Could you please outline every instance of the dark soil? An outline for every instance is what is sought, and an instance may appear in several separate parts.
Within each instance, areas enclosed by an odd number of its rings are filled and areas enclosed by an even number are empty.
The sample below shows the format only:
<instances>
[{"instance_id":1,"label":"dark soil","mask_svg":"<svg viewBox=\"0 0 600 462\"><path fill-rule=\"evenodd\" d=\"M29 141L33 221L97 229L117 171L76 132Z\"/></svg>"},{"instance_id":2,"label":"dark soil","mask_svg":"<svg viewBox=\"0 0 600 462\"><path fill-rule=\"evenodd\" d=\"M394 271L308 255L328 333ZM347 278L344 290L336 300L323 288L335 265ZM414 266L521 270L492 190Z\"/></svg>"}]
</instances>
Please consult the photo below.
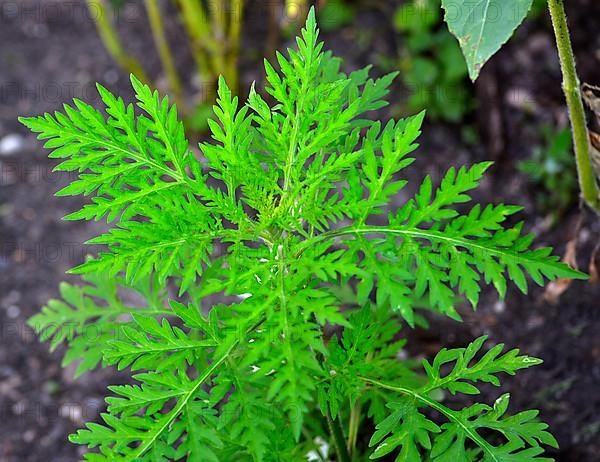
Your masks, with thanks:
<instances>
[{"instance_id":1,"label":"dark soil","mask_svg":"<svg viewBox=\"0 0 600 462\"><path fill-rule=\"evenodd\" d=\"M57 199L51 194L68 183L69 178L51 172L53 164L39 144L16 120L17 116L55 110L75 96L96 104L92 83L98 81L127 99L132 98L126 77L108 57L85 10L80 3L25 0L0 4L0 141L9 136L15 150L0 157L0 462L73 462L83 451L67 442L67 435L102 413L106 386L116 380L113 370L95 371L74 382L71 369L61 369L61 350L50 354L24 322L57 294L58 283L66 278L64 272L82 260L87 250L81 243L101 230L103 225L60 221L62 216L78 207L78 199ZM554 305L543 300L543 289L535 289L526 297L510 291L505 302L499 302L492 291L486 292L477 314L464 310L465 324L433 319L431 331L412 331L411 353L430 356L442 346L460 346L482 334L545 360L544 365L504 380L504 389L513 395L513 409L537 407L557 437L562 449L553 455L560 461L594 462L600 459L600 341L599 286L584 282L573 283ZM487 65L477 87L479 109L466 120L480 132L481 143L475 146L463 143L458 125L432 124L425 128L418 166L412 171L415 181L428 173L438 176L449 166L490 159L498 161L475 200L516 203L526 206L521 218L538 237L537 243L551 245L563 256L568 240L577 237L579 267L586 269L600 234L599 220L586 216L578 228L580 215L576 204L552 227L535 205L539 189L516 171L516 162L527 157L538 142L541 124L567 122L560 86L560 72L547 17L543 17L522 27L514 40ZM359 10L355 24L329 34L325 39L338 55L346 57L349 70L376 61L380 54L392 54L400 39L393 33L389 19L397 2L365 2L370 5ZM600 84L600 4L595 0L571 0L568 6L582 81ZM160 69L142 10L136 1L119 23L127 47L142 60L154 77ZM254 20L246 30L243 82L249 82L261 76L253 60L259 56L265 41L264 23ZM184 46L177 47L177 62L181 69L192 68ZM491 403L501 392L489 389L483 397ZM361 42L354 41L360 27ZM52 3L57 10L43 9Z\"/></svg>"}]
</instances>

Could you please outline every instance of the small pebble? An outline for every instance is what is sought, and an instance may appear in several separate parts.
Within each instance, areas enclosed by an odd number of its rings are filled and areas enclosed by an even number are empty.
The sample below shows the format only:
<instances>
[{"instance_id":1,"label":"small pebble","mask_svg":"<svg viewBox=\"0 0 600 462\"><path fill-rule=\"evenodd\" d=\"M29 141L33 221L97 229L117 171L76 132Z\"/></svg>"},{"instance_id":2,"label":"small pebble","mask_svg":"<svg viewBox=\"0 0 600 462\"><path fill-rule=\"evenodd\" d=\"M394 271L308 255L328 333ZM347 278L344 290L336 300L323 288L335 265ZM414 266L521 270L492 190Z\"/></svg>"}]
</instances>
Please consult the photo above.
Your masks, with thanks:
<instances>
[{"instance_id":1,"label":"small pebble","mask_svg":"<svg viewBox=\"0 0 600 462\"><path fill-rule=\"evenodd\" d=\"M118 82L119 78L119 74L117 70L113 68L111 68L104 73L104 79L107 85L114 85Z\"/></svg>"},{"instance_id":2,"label":"small pebble","mask_svg":"<svg viewBox=\"0 0 600 462\"><path fill-rule=\"evenodd\" d=\"M493 307L494 312L499 313L501 313L505 311L506 307L506 305L504 301L500 300L496 302Z\"/></svg>"},{"instance_id":3,"label":"small pebble","mask_svg":"<svg viewBox=\"0 0 600 462\"><path fill-rule=\"evenodd\" d=\"M592 233L591 233L589 228L582 228L579 234L579 242L581 243L585 243L589 242L591 237L592 237Z\"/></svg>"},{"instance_id":4,"label":"small pebble","mask_svg":"<svg viewBox=\"0 0 600 462\"><path fill-rule=\"evenodd\" d=\"M49 33L49 28L46 24L38 22L27 21L22 27L23 33L30 37L38 39L43 39L48 37Z\"/></svg>"},{"instance_id":5,"label":"small pebble","mask_svg":"<svg viewBox=\"0 0 600 462\"><path fill-rule=\"evenodd\" d=\"M8 156L13 154L21 150L24 145L24 141L23 137L17 134L10 134L0 139L0 156Z\"/></svg>"},{"instance_id":6,"label":"small pebble","mask_svg":"<svg viewBox=\"0 0 600 462\"><path fill-rule=\"evenodd\" d=\"M59 413L62 418L67 418L72 421L76 423L81 422L82 412L81 406L77 404L69 403L67 404L63 404L60 409Z\"/></svg>"},{"instance_id":7,"label":"small pebble","mask_svg":"<svg viewBox=\"0 0 600 462\"><path fill-rule=\"evenodd\" d=\"M12 413L16 416L22 415L26 409L27 403L26 401L22 400L13 405L12 408Z\"/></svg>"},{"instance_id":8,"label":"small pebble","mask_svg":"<svg viewBox=\"0 0 600 462\"><path fill-rule=\"evenodd\" d=\"M94 398L85 401L82 408L81 423L83 423L96 420L98 417L106 408L104 401L100 399Z\"/></svg>"},{"instance_id":9,"label":"small pebble","mask_svg":"<svg viewBox=\"0 0 600 462\"><path fill-rule=\"evenodd\" d=\"M505 100L506 104L516 109L521 110L527 112L533 112L536 108L536 102L534 97L532 93L527 89L523 88L514 87L509 89L506 93Z\"/></svg>"},{"instance_id":10,"label":"small pebble","mask_svg":"<svg viewBox=\"0 0 600 462\"><path fill-rule=\"evenodd\" d=\"M23 441L27 443L30 443L35 439L36 435L35 431L34 431L30 429L30 430L25 431L23 435Z\"/></svg>"},{"instance_id":11,"label":"small pebble","mask_svg":"<svg viewBox=\"0 0 600 462\"><path fill-rule=\"evenodd\" d=\"M0 301L0 305L7 307L16 303L20 301L21 297L21 293L15 290L12 290Z\"/></svg>"},{"instance_id":12,"label":"small pebble","mask_svg":"<svg viewBox=\"0 0 600 462\"><path fill-rule=\"evenodd\" d=\"M57 382L50 380L51 381L47 381L44 385L44 390L47 394L52 395L56 394L60 389L60 384Z\"/></svg>"},{"instance_id":13,"label":"small pebble","mask_svg":"<svg viewBox=\"0 0 600 462\"><path fill-rule=\"evenodd\" d=\"M8 307L7 312L7 316L11 319L15 319L19 317L20 313L20 309L19 307L15 305L12 305Z\"/></svg>"}]
</instances>

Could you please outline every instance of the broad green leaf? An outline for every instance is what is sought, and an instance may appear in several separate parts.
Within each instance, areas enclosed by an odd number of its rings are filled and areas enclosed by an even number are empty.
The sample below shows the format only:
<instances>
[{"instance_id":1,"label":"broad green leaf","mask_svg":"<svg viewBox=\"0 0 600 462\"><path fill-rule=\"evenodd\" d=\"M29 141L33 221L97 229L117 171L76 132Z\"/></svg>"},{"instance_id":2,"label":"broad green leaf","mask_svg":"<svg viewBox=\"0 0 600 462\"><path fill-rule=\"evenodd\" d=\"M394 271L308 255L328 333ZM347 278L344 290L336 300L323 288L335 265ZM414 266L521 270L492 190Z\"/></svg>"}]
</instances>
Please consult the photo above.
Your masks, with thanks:
<instances>
[{"instance_id":1,"label":"broad green leaf","mask_svg":"<svg viewBox=\"0 0 600 462\"><path fill-rule=\"evenodd\" d=\"M451 32L455 35L459 42L467 63L470 77L475 82L483 66L508 40L516 29L525 20L534 0L442 0L442 6L445 10L445 19Z\"/></svg>"}]
</instances>

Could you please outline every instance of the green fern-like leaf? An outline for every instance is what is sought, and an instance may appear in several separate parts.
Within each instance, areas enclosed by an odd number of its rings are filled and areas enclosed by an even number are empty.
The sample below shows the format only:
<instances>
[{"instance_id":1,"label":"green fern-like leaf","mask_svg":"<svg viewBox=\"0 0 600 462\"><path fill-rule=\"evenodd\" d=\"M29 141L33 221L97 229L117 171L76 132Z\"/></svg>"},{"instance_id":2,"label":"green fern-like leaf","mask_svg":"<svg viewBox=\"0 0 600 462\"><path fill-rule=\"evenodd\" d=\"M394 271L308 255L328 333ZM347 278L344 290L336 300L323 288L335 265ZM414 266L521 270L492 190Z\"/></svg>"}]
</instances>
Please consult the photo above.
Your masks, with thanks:
<instances>
[{"instance_id":1,"label":"green fern-like leaf","mask_svg":"<svg viewBox=\"0 0 600 462\"><path fill-rule=\"evenodd\" d=\"M428 383L419 387L394 386L369 378L362 379L367 383L398 393L399 400L387 406L394 412L378 424L377 429L370 441L371 446L377 446L370 457L374 460L399 449L396 461L420 462L426 460L425 453L435 462L470 461L469 449L474 446L481 452L483 461L545 462L553 460L539 456L544 453L543 445L557 447L557 442L547 430L547 424L536 421L538 411L525 411L512 416L505 416L509 402L509 394L502 395L491 407L484 404L475 404L464 409L454 410L431 397L434 390L449 390L452 394L459 393L471 395L481 393L475 384L479 382L487 382L499 386L498 373L515 374L517 370L530 367L542 363L538 359L518 355L518 349L501 355L504 345L497 345L478 360L473 359L481 349L486 338L482 337L463 349L443 350L435 357L433 363L423 361ZM433 409L449 421L440 426L426 418L420 410L424 408ZM495 445L482 437L482 430L495 431L505 442ZM440 368L445 365L454 365L446 376L440 373Z\"/></svg>"}]
</instances>

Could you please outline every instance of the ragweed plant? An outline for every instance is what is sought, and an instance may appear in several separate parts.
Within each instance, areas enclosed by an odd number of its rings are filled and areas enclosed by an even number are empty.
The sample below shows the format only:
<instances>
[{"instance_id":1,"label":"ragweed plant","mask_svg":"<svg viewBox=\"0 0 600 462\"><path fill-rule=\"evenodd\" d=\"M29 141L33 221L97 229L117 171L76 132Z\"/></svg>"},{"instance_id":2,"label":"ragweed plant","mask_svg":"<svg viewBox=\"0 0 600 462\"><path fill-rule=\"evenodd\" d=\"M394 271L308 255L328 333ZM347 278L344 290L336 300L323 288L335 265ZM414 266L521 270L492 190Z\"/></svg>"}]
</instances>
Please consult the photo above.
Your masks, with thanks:
<instances>
[{"instance_id":1,"label":"ragweed plant","mask_svg":"<svg viewBox=\"0 0 600 462\"><path fill-rule=\"evenodd\" d=\"M87 281L82 287L62 285L62 300L53 300L30 322L54 347L67 342L66 363L79 360L78 373L108 364L132 371L133 385L111 386L102 423L90 423L70 439L93 450L84 457L90 461L247 461L365 460L394 454L395 460L542 462L545 445L557 446L534 410L508 415L509 395L501 395L492 405L477 403L460 410L446 402L447 394L477 395L482 382L499 386L499 373L511 374L542 362L497 345L482 355L483 337L464 348L443 350L420 366L397 355L405 344L398 336L404 323L412 326L421 318L416 308L424 300L431 311L459 319L455 304L460 296L477 305L482 284L492 284L503 297L509 279L526 292L528 275L539 285L546 279L583 277L551 255L551 248L531 249L533 237L521 233L522 225L504 226L519 207L503 205L475 206L462 215L453 206L466 203L490 163L450 169L437 188L426 177L414 198L400 205L390 205L407 182L401 172L411 163L424 114L383 124L367 118L366 113L382 107L394 75L369 80L368 68L345 75L336 59L319 44L313 10L295 48L277 56L278 69L266 62L268 101L252 88L246 104L242 106L221 78L211 129L213 141L201 145L202 161L193 157L175 108L133 77L139 111L99 86L105 114L78 100L59 113L21 120L52 148L51 157L62 160L56 170L80 172L78 179L57 194L89 196L89 203L66 218L73 220L106 219L113 227L90 242L107 248L72 271Z\"/></svg>"}]
</instances>

